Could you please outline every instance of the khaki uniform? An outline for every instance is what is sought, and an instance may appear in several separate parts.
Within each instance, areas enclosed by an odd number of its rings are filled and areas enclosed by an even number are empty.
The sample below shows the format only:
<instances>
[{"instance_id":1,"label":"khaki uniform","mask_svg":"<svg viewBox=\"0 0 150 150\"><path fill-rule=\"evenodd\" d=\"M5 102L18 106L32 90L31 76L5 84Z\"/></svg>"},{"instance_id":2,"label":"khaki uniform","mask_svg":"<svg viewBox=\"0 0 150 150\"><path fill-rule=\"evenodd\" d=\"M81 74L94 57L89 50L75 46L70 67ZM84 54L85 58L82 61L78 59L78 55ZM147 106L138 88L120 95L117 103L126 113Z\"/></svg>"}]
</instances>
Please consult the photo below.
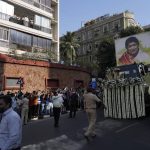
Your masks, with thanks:
<instances>
[{"instance_id":1,"label":"khaki uniform","mask_svg":"<svg viewBox=\"0 0 150 150\"><path fill-rule=\"evenodd\" d=\"M22 108L21 115L22 123L23 123L27 124L28 120L29 104L29 99L27 98L23 98L22 103Z\"/></svg>"},{"instance_id":2,"label":"khaki uniform","mask_svg":"<svg viewBox=\"0 0 150 150\"><path fill-rule=\"evenodd\" d=\"M95 135L95 131L96 115L96 102L101 102L101 100L95 95L89 92L89 93L83 95L84 97L84 104L86 113L87 113L89 125L87 131L85 132L85 136L93 136Z\"/></svg>"}]
</instances>

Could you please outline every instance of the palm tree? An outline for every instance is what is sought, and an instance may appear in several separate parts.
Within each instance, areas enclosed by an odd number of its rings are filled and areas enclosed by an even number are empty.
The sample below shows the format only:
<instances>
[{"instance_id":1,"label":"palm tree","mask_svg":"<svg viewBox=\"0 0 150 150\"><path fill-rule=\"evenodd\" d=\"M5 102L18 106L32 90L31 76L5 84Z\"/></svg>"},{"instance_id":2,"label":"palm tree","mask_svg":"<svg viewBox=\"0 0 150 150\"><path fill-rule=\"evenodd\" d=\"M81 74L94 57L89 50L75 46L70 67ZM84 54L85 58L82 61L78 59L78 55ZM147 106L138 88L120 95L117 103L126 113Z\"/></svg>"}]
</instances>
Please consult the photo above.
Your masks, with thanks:
<instances>
[{"instance_id":1,"label":"palm tree","mask_svg":"<svg viewBox=\"0 0 150 150\"><path fill-rule=\"evenodd\" d=\"M77 44L77 39L75 37L75 33L73 32L67 32L66 35L63 36L60 40L60 56L63 61L64 59L66 63L69 59L69 63L72 64L73 64L74 60L75 62L76 54L77 54L76 51L79 46L78 42Z\"/></svg>"},{"instance_id":2,"label":"palm tree","mask_svg":"<svg viewBox=\"0 0 150 150\"><path fill-rule=\"evenodd\" d=\"M104 38L101 42L99 46L99 48L97 52L97 59L99 67L99 71L100 69L99 74L102 78L103 77L105 76L105 72L108 66L109 67L114 67L116 64L115 50L115 46L114 41L112 38Z\"/></svg>"}]
</instances>

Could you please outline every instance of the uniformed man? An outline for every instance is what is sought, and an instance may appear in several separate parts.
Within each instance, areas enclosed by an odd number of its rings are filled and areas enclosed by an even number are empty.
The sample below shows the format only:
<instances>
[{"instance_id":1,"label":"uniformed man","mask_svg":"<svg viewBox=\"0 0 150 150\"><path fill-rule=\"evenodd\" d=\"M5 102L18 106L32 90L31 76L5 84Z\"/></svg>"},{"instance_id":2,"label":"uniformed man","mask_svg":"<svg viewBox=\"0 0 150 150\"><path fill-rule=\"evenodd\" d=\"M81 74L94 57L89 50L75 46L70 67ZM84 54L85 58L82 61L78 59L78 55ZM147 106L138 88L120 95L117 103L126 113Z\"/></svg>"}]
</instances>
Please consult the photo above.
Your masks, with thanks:
<instances>
[{"instance_id":1,"label":"uniformed man","mask_svg":"<svg viewBox=\"0 0 150 150\"><path fill-rule=\"evenodd\" d=\"M84 135L87 140L91 139L89 138L91 137L95 137L96 135L95 131L96 115L96 102L102 102L97 96L92 93L93 89L92 91L92 88L87 88L87 93L83 95L84 97L84 104L86 113L87 113L89 124L88 128Z\"/></svg>"}]
</instances>

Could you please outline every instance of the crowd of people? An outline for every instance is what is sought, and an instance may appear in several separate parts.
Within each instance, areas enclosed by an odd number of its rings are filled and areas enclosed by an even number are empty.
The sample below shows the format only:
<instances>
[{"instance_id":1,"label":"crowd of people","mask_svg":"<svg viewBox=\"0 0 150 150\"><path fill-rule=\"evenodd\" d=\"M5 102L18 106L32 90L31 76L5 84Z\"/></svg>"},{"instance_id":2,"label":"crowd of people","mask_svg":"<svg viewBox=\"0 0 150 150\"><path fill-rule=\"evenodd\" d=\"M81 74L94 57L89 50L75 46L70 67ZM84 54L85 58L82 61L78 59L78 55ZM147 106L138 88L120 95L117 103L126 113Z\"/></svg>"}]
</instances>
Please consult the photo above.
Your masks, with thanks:
<instances>
[{"instance_id":1,"label":"crowd of people","mask_svg":"<svg viewBox=\"0 0 150 150\"><path fill-rule=\"evenodd\" d=\"M22 124L27 124L29 120L36 117L41 118L44 114L48 115L53 116L54 120L54 127L59 127L59 122L60 114L69 111L69 113L68 117L71 118L75 118L76 116L76 112L80 107L80 109L84 109L87 114L89 124L84 136L88 142L89 140L90 142L90 138L94 138L96 135L95 129L96 117L96 113L97 103L103 103L96 95L92 88L88 87L85 92L83 89L70 89L66 88L62 90L58 89L54 91L47 92L43 91L34 91L31 93L26 92L26 93L19 92L13 93L15 92L8 92L6 93L0 92L0 150L20 150L21 148L22 130Z\"/></svg>"},{"instance_id":2,"label":"crowd of people","mask_svg":"<svg viewBox=\"0 0 150 150\"><path fill-rule=\"evenodd\" d=\"M44 91L34 91L30 93L26 92L27 93L17 92L11 92L9 91L6 93L1 92L0 95L8 95L11 97L12 101L12 109L17 112L22 119L23 124L27 125L25 124L29 123L27 122L33 119L41 119L45 116L44 115L54 116L55 118L55 113L58 113L59 114L58 110L55 109L58 107L59 107L60 114L63 114L68 112L69 110L69 118L75 117L77 109L83 109L83 90L81 89L76 90L72 88L68 90L67 86L65 89L58 89L54 91L48 91L50 92ZM62 104L57 104L60 103ZM54 125L57 126L59 125Z\"/></svg>"}]
</instances>

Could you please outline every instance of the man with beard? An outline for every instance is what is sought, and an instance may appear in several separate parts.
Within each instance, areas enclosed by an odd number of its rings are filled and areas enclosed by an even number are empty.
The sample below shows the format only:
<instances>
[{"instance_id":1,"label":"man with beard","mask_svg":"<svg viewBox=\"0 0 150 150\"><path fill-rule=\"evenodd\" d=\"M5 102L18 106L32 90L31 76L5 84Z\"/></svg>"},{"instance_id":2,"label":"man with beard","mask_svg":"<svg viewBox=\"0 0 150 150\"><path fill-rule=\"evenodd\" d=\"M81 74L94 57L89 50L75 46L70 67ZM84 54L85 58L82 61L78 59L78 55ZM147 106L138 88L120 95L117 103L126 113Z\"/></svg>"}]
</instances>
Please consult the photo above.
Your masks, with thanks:
<instances>
[{"instance_id":1,"label":"man with beard","mask_svg":"<svg viewBox=\"0 0 150 150\"><path fill-rule=\"evenodd\" d=\"M11 107L11 105L12 101L10 96L6 95L2 95L1 97L0 95L0 150L20 150L22 135L22 125L21 120L19 116Z\"/></svg>"}]
</instances>

